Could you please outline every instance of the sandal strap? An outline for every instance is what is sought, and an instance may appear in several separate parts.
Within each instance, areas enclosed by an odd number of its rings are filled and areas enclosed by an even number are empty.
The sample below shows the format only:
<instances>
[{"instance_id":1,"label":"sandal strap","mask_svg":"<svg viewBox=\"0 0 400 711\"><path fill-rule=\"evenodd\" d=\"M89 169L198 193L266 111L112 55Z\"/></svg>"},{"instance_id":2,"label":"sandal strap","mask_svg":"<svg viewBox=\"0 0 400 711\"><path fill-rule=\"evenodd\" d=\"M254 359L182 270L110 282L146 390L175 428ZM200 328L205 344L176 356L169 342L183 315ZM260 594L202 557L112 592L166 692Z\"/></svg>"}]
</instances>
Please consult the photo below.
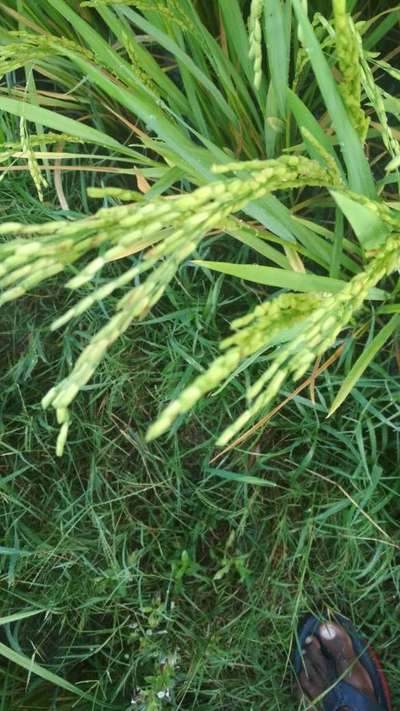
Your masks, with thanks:
<instances>
[{"instance_id":1,"label":"sandal strap","mask_svg":"<svg viewBox=\"0 0 400 711\"><path fill-rule=\"evenodd\" d=\"M385 711L382 706L372 699L367 695L345 681L341 680L323 699L323 707L324 711L338 711L345 707L354 711Z\"/></svg>"}]
</instances>

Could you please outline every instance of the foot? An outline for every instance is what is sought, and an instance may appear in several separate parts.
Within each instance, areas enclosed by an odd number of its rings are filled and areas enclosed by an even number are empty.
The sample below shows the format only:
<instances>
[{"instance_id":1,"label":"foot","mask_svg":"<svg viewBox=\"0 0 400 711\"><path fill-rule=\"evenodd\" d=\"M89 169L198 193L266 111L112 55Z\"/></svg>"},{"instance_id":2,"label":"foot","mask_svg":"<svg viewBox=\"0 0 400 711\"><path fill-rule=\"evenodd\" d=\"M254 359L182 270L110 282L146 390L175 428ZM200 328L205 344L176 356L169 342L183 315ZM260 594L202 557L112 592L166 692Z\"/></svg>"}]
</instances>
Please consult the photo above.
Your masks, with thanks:
<instances>
[{"instance_id":1,"label":"foot","mask_svg":"<svg viewBox=\"0 0 400 711\"><path fill-rule=\"evenodd\" d=\"M320 625L317 634L306 638L303 651L304 667L299 677L299 682L303 693L311 700L315 699L332 686L336 678L341 677L348 683L375 700L373 685L367 672L363 666L357 659L351 639L343 627L329 622ZM332 662L337 672L332 679ZM342 711L354 711L343 707Z\"/></svg>"}]
</instances>

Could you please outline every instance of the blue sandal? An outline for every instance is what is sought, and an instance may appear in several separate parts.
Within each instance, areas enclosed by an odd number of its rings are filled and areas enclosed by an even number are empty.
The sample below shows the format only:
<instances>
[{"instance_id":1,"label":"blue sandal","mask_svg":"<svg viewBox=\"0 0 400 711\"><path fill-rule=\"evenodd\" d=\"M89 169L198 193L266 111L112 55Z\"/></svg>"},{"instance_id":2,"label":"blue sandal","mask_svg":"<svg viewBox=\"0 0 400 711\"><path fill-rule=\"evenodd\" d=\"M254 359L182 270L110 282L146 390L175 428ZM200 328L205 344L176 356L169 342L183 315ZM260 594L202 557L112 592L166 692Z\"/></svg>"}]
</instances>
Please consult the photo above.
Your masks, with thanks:
<instances>
[{"instance_id":1,"label":"blue sandal","mask_svg":"<svg viewBox=\"0 0 400 711\"><path fill-rule=\"evenodd\" d=\"M333 621L339 624L344 628L351 638L355 654L368 673L374 688L376 700L374 700L344 680L340 680L325 696L321 702L323 711L337 711L345 706L354 711L392 711L391 699L388 685L380 664L378 656L358 634L352 625L350 621L340 615L336 615ZM303 622L298 632L298 648L294 655L294 665L297 678L304 667L300 650L304 648L306 638L312 635L318 636L317 630L322 622L311 614ZM332 661L332 685L337 677L336 670Z\"/></svg>"}]
</instances>

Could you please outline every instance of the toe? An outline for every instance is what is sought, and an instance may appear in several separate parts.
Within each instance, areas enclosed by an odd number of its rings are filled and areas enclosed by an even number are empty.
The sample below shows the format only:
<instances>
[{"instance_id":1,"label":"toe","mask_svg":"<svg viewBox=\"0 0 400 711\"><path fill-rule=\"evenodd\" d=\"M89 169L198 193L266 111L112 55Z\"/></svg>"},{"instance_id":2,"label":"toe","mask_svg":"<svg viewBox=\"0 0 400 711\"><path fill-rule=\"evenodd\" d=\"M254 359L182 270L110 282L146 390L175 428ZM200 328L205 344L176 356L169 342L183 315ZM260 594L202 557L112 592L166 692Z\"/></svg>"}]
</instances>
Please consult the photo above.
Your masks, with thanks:
<instances>
[{"instance_id":1,"label":"toe","mask_svg":"<svg viewBox=\"0 0 400 711\"><path fill-rule=\"evenodd\" d=\"M354 651L352 642L349 636L341 626L330 622L328 622L321 625L319 629L319 636L323 647L326 652L337 661L338 660L346 660L349 664L354 659Z\"/></svg>"},{"instance_id":2,"label":"toe","mask_svg":"<svg viewBox=\"0 0 400 711\"><path fill-rule=\"evenodd\" d=\"M338 675L346 674L346 680L367 693L373 693L373 686L369 676L362 664L356 660L356 656L353 646L352 640L343 627L337 624L329 622L321 625L319 629L319 635L322 647L329 656L334 661Z\"/></svg>"},{"instance_id":3,"label":"toe","mask_svg":"<svg viewBox=\"0 0 400 711\"><path fill-rule=\"evenodd\" d=\"M316 635L312 635L307 637L306 637L305 641L304 646L305 651L312 650L320 652L321 648L321 644L319 639Z\"/></svg>"},{"instance_id":4,"label":"toe","mask_svg":"<svg viewBox=\"0 0 400 711\"><path fill-rule=\"evenodd\" d=\"M306 694L309 699L313 699L319 696L329 684L327 672L328 661L322 650L319 639L315 636L311 636L305 639L303 650L303 669L299 676L299 681L302 691Z\"/></svg>"},{"instance_id":5,"label":"toe","mask_svg":"<svg viewBox=\"0 0 400 711\"><path fill-rule=\"evenodd\" d=\"M326 677L327 660L321 649L321 644L319 640L316 636L312 636L305 639L304 656L305 661L311 665L316 674L320 677Z\"/></svg>"},{"instance_id":6,"label":"toe","mask_svg":"<svg viewBox=\"0 0 400 711\"><path fill-rule=\"evenodd\" d=\"M298 679L301 691L304 694L311 700L316 698L319 694L319 687L315 680L308 675L304 670L300 674Z\"/></svg>"}]
</instances>

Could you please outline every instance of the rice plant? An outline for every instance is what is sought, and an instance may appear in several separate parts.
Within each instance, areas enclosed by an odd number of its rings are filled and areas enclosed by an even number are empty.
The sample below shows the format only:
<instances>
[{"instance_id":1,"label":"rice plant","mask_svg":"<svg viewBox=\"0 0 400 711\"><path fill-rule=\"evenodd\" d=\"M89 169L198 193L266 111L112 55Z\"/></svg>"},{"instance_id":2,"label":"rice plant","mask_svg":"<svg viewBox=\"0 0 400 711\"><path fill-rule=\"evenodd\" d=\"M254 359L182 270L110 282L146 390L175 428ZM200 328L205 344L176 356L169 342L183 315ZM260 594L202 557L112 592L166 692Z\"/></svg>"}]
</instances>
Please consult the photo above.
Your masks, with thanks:
<instances>
[{"instance_id":1,"label":"rice plant","mask_svg":"<svg viewBox=\"0 0 400 711\"><path fill-rule=\"evenodd\" d=\"M101 208L87 217L36 224L3 223L1 227L0 266L1 304L20 297L53 275L66 272L68 289L85 289L85 294L54 321L52 329L59 329L117 290L120 294L115 313L84 348L68 376L43 396L43 407L53 406L61 427L56 453L62 454L68 432L71 405L113 343L156 304L181 266L191 264L269 286L266 298L248 314L232 323L233 334L220 341L223 353L167 406L147 432L149 440L159 436L206 394L232 376L251 357L268 349L270 364L247 389L247 404L242 415L219 435L218 444L225 445L252 420L267 409L288 377L297 382L334 344L344 329L357 329L376 300L383 314L392 314L379 341L382 346L398 327L395 281L389 279L400 266L400 215L397 201L399 142L389 117L399 102L380 73L397 83L399 72L371 48L397 14L387 9L366 21L347 12L345 0L334 0L323 17L299 1L252 2L248 19L240 0L221 0L217 3L167 2L109 2L105 0L69 4L62 0L42 0L22 13L13 1L3 10L4 26L1 34L0 65L4 79L0 108L11 117L1 159L5 174L23 160L41 200L44 196L53 161L94 160L97 153L84 152L89 144L107 152L102 160L121 166L121 174L137 175L139 191L125 186L94 186L88 197L104 200ZM252 264L240 264L195 259L209 234L217 235L223 245L230 236L259 253ZM334 410L375 355L377 346L372 342L353 366L334 402ZM96 280L116 258L127 265L120 275L96 285ZM321 225L318 205L322 199L326 208ZM58 92L46 91L48 76ZM19 137L13 131L14 117L19 121ZM269 266L255 263L261 254Z\"/></svg>"}]
</instances>

